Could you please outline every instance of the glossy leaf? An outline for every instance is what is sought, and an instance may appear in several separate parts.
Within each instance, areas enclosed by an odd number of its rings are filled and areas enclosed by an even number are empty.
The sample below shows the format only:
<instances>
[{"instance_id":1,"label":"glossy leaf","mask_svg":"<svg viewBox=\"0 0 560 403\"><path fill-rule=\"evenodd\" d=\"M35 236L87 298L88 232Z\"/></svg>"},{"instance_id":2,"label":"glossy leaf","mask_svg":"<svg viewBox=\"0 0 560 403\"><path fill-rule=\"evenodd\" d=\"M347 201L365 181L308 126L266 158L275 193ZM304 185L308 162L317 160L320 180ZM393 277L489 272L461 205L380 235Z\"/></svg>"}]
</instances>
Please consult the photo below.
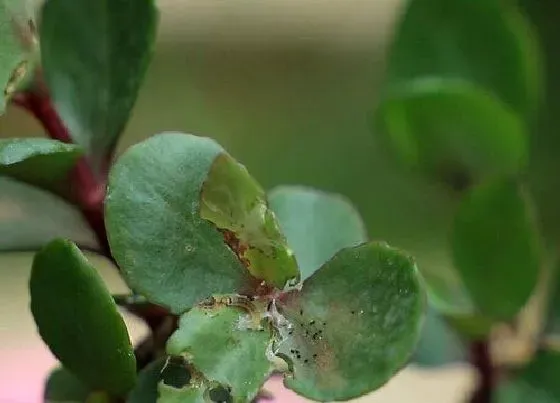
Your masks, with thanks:
<instances>
[{"instance_id":1,"label":"glossy leaf","mask_svg":"<svg viewBox=\"0 0 560 403\"><path fill-rule=\"evenodd\" d=\"M81 0L48 0L43 8L40 30L42 65L45 78L55 105L75 141L82 146L98 165L111 154L127 122L151 58L157 23L157 12L153 0L101 0L97 1Z\"/></svg>"},{"instance_id":2,"label":"glossy leaf","mask_svg":"<svg viewBox=\"0 0 560 403\"><path fill-rule=\"evenodd\" d=\"M293 291L278 301L279 318L275 322L285 324L279 327L279 339L276 344L276 353L288 361L293 373L284 380L287 386L307 398L320 401L346 400L360 396L380 387L404 366L413 351L419 336L425 303L425 299L415 264L409 257L385 244L370 243L341 251L312 276L304 282L301 292Z\"/></svg>"},{"instance_id":3,"label":"glossy leaf","mask_svg":"<svg viewBox=\"0 0 560 403\"><path fill-rule=\"evenodd\" d=\"M490 93L480 88L464 82L441 79L421 79L408 82L391 92L384 100L378 110L378 122L388 147L406 164L410 167L421 170L454 188L461 190L484 177L499 174L509 174L518 172L525 166L527 158L528 138L523 121L515 114L513 110Z\"/></svg>"},{"instance_id":4,"label":"glossy leaf","mask_svg":"<svg viewBox=\"0 0 560 403\"><path fill-rule=\"evenodd\" d=\"M167 133L153 137L129 150L119 159L110 175L106 207L106 219L109 241L113 253L131 287L151 301L168 307L176 313L181 313L203 299L213 294L252 293L263 278L275 284L282 284L297 273L294 259L290 257L273 217L259 196L242 190L248 187L254 191L256 186L243 167L234 162L217 143L210 139L177 133ZM223 178L218 172L223 169L222 162L227 160L226 167L235 164L232 172L225 169ZM219 167L216 172L216 160Z\"/></svg>"},{"instance_id":5,"label":"glossy leaf","mask_svg":"<svg viewBox=\"0 0 560 403\"><path fill-rule=\"evenodd\" d=\"M527 301L535 286L539 275L539 249L538 236L527 199L516 182L510 179L489 181L473 189L463 200L457 212L451 238L454 262L475 304L481 313L495 319L507 320L515 316Z\"/></svg>"},{"instance_id":6,"label":"glossy leaf","mask_svg":"<svg viewBox=\"0 0 560 403\"><path fill-rule=\"evenodd\" d=\"M272 371L273 365L266 353L271 340L271 330L267 323L261 323L264 308L242 298L230 306L217 303L213 306L198 306L182 316L179 328L171 337L167 345L167 354L186 357L193 369L203 377L202 386L192 380L180 390L187 396L193 395L194 389L202 389L205 394L217 393L220 388L225 389L231 400L237 402L249 402L257 395L261 387ZM189 402L188 396L184 401ZM210 392L215 388L217 392Z\"/></svg>"},{"instance_id":7,"label":"glossy leaf","mask_svg":"<svg viewBox=\"0 0 560 403\"><path fill-rule=\"evenodd\" d=\"M72 402L79 403L86 402L86 401L92 390L89 386L85 384L69 371L67 369L60 367L51 372L46 383L44 394L44 402L61 403Z\"/></svg>"},{"instance_id":8,"label":"glossy leaf","mask_svg":"<svg viewBox=\"0 0 560 403\"><path fill-rule=\"evenodd\" d=\"M535 111L541 87L541 74L540 57L537 40L529 24L516 7L516 3L496 0L409 0L396 32L395 39L390 51L388 74L388 87L399 85L418 78L433 77L466 81L486 89L494 94L521 117Z\"/></svg>"},{"instance_id":9,"label":"glossy leaf","mask_svg":"<svg viewBox=\"0 0 560 403\"><path fill-rule=\"evenodd\" d=\"M258 183L250 176L245 167L238 163L227 154L221 154L214 161L202 189L201 198L201 217L214 223L224 233L226 241L244 263L250 273L256 278L281 290L287 285L296 285L299 281L299 271L293 253L288 248L286 238L281 232L273 212L268 207L265 193Z\"/></svg>"},{"instance_id":10,"label":"glossy leaf","mask_svg":"<svg viewBox=\"0 0 560 403\"><path fill-rule=\"evenodd\" d=\"M558 382L557 376L560 370L560 353L552 351L539 351L530 363L516 375L505 381L498 389L496 403L523 403L527 402L536 403L556 403L560 402L560 385Z\"/></svg>"},{"instance_id":11,"label":"glossy leaf","mask_svg":"<svg viewBox=\"0 0 560 403\"><path fill-rule=\"evenodd\" d=\"M66 240L54 240L37 253L34 259L30 278L31 310L41 336L55 356L82 381L95 389L105 390L117 395L122 395L132 388L136 379L136 362L125 324L101 278L75 245Z\"/></svg>"},{"instance_id":12,"label":"glossy leaf","mask_svg":"<svg viewBox=\"0 0 560 403\"><path fill-rule=\"evenodd\" d=\"M0 251L31 250L37 250L54 238L68 238L87 249L98 250L98 245L95 236L79 211L61 199L49 193L11 179L0 177Z\"/></svg>"},{"instance_id":13,"label":"glossy leaf","mask_svg":"<svg viewBox=\"0 0 560 403\"><path fill-rule=\"evenodd\" d=\"M19 42L15 34L15 30L9 10L4 1L0 1L0 116L4 112L7 100L14 92L19 81L25 75L27 63Z\"/></svg>"},{"instance_id":14,"label":"glossy leaf","mask_svg":"<svg viewBox=\"0 0 560 403\"><path fill-rule=\"evenodd\" d=\"M360 244L367 240L366 229L358 212L350 202L344 197L307 188L294 186L282 186L272 190L269 194L269 203L277 218L291 248L294 252L304 281L320 267L342 249Z\"/></svg>"},{"instance_id":15,"label":"glossy leaf","mask_svg":"<svg viewBox=\"0 0 560 403\"><path fill-rule=\"evenodd\" d=\"M60 186L60 182L65 180L81 153L79 147L54 140L39 138L23 138L21 139L0 139L0 174L14 178L48 190L57 190Z\"/></svg>"}]
</instances>

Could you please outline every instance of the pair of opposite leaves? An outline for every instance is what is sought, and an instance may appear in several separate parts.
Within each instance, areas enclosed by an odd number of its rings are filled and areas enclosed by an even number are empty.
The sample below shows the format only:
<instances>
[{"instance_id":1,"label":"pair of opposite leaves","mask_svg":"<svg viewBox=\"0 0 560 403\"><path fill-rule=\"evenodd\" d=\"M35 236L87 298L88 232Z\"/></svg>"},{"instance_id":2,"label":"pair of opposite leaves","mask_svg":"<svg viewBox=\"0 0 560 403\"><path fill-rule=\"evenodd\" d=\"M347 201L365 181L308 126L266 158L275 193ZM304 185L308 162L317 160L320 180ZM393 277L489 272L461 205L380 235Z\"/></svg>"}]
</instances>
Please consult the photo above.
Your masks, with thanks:
<instances>
[{"instance_id":1,"label":"pair of opposite leaves","mask_svg":"<svg viewBox=\"0 0 560 403\"><path fill-rule=\"evenodd\" d=\"M272 355L282 357L289 365L288 388L315 400L343 400L361 395L381 386L404 365L417 340L424 302L415 264L406 256L382 243L365 243L364 227L351 205L339 198L297 187L284 187L270 194L270 208L264 192L245 170L212 140L188 135L170 133L156 136L136 146L122 156L111 173L106 200L106 221L111 249L131 289L183 316L179 328L167 345L168 354L188 356L188 371L199 375L181 389L160 383L160 401L199 401L216 382L227 387L234 401L250 401L276 367ZM40 333L63 364L85 382L118 395L127 394L136 380L133 354L125 327L101 282L88 293L83 290L96 274L73 244L56 240L36 256L31 280L32 308ZM252 303L266 320L257 326L240 325L251 311L235 306L192 307L211 295L254 295L264 288L274 295L275 312L266 309L273 297L264 297ZM66 315L88 306L90 317L75 317L81 324L68 330L68 317L61 316L59 304L66 304ZM293 287L301 275L288 243L294 249L305 282L300 291ZM113 313L108 316L90 309L93 301ZM55 289L58 302L47 302ZM62 273L66 282L57 281ZM140 382L135 389L147 387Z\"/></svg>"}]
</instances>

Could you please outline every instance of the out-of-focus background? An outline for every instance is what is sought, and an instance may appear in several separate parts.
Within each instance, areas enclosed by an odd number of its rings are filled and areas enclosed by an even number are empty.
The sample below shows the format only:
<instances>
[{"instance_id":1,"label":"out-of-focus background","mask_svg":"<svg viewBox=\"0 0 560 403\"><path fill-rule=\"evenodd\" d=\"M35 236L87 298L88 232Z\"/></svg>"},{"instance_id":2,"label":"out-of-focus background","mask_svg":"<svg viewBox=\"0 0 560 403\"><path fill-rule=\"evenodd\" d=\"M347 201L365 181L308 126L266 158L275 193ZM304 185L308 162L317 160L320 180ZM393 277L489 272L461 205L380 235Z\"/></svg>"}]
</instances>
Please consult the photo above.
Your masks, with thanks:
<instances>
[{"instance_id":1,"label":"out-of-focus background","mask_svg":"<svg viewBox=\"0 0 560 403\"><path fill-rule=\"evenodd\" d=\"M268 188L281 184L303 184L344 194L354 202L366 221L371 238L385 240L414 254L422 267L437 277L446 271L437 269L448 264L446 241L453 200L450 194L401 168L377 147L371 119L384 69L385 52L402 5L399 0L160 0L161 22L156 55L120 149L158 132L175 130L214 137L239 160L244 163L255 177ZM0 403L33 403L38 401L45 372L55 364L36 334L28 308L27 284L31 254L11 253L0 256L2 265L11 268L0 272ZM464 366L456 365L436 370L407 369L382 390L364 401L394 403L418 402L447 403L459 402L471 386L472 375ZM37 222L49 230L60 224L57 219L34 208L41 200L28 200L24 206L0 195L0 217L14 220L21 228L23 216L34 226ZM14 137L41 133L39 126L19 110L11 109L0 121L0 137ZM123 288L113 271L104 268L103 272L114 290ZM143 332L132 322L136 337ZM285 394L279 401L289 401Z\"/></svg>"}]
</instances>

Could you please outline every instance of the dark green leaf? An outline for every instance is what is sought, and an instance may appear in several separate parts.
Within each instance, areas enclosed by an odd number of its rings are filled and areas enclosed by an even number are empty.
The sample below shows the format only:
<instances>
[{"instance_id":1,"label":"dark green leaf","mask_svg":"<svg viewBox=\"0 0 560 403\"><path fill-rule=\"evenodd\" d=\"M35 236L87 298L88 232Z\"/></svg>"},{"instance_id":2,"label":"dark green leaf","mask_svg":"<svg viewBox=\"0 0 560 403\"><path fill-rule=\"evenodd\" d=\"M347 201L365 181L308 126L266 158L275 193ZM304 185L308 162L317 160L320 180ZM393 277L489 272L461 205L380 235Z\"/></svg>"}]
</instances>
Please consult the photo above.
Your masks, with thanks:
<instances>
[{"instance_id":1,"label":"dark green leaf","mask_svg":"<svg viewBox=\"0 0 560 403\"><path fill-rule=\"evenodd\" d=\"M458 362L464 362L466 358L466 354L465 347L459 337L451 327L446 323L445 318L440 315L434 308L429 307L427 313L421 336L413 356L412 362L421 366L425 366L429 367L450 364Z\"/></svg>"},{"instance_id":2,"label":"dark green leaf","mask_svg":"<svg viewBox=\"0 0 560 403\"><path fill-rule=\"evenodd\" d=\"M0 1L0 116L4 111L7 99L13 94L19 81L25 76L27 66L24 55L19 42L16 37L13 22L9 10L4 1Z\"/></svg>"},{"instance_id":3,"label":"dark green leaf","mask_svg":"<svg viewBox=\"0 0 560 403\"><path fill-rule=\"evenodd\" d=\"M202 387L209 396L225 391L234 402L249 402L257 395L261 387L272 371L273 364L267 355L272 336L268 323L261 323L265 308L240 297L233 297L232 306L225 306L219 302L212 306L198 306L182 316L179 328L169 340L167 346L167 354L187 357L192 369L192 379L181 388L186 395L192 395L195 389L201 388L199 382L194 382L197 372L202 379ZM191 402L186 398L185 402Z\"/></svg>"},{"instance_id":4,"label":"dark green leaf","mask_svg":"<svg viewBox=\"0 0 560 403\"><path fill-rule=\"evenodd\" d=\"M489 181L473 189L465 197L458 209L451 238L454 262L463 279L465 285L481 313L495 319L507 320L515 316L527 301L535 286L539 275L539 242L527 198L515 181L507 179Z\"/></svg>"},{"instance_id":5,"label":"dark green leaf","mask_svg":"<svg viewBox=\"0 0 560 403\"><path fill-rule=\"evenodd\" d=\"M397 88L387 96L378 110L378 123L389 147L410 167L418 168L442 181L451 187L462 191L473 182L490 175L516 173L526 165L527 156L528 138L523 122L510 108L490 93L468 83L444 79L421 79L408 82Z\"/></svg>"},{"instance_id":6,"label":"dark green leaf","mask_svg":"<svg viewBox=\"0 0 560 403\"><path fill-rule=\"evenodd\" d=\"M546 312L544 332L549 337L558 338L560 335L560 261L557 257L555 261L551 262L551 264L542 269L548 271L546 272L547 278L546 289L544 290L546 297Z\"/></svg>"},{"instance_id":7,"label":"dark green leaf","mask_svg":"<svg viewBox=\"0 0 560 403\"><path fill-rule=\"evenodd\" d=\"M136 379L136 366L134 354L125 324L101 278L75 245L66 240L54 240L37 253L34 259L30 280L31 310L41 336L53 353L69 370L94 389L106 390L117 395L122 395L132 388Z\"/></svg>"},{"instance_id":8,"label":"dark green leaf","mask_svg":"<svg viewBox=\"0 0 560 403\"><path fill-rule=\"evenodd\" d=\"M281 290L287 285L296 285L299 281L299 272L294 255L287 246L286 238L281 232L273 212L268 207L265 193L258 183L250 176L245 167L238 163L227 154L221 154L214 161L202 189L201 198L201 217L214 223L221 231L225 231L226 239L229 245L239 256L251 274L256 278Z\"/></svg>"},{"instance_id":9,"label":"dark green leaf","mask_svg":"<svg viewBox=\"0 0 560 403\"><path fill-rule=\"evenodd\" d=\"M28 185L6 178L0 178L0 251L25 250L37 250L54 238L69 238L83 247L92 250L97 250L98 246L95 236L79 211L56 196Z\"/></svg>"},{"instance_id":10,"label":"dark green leaf","mask_svg":"<svg viewBox=\"0 0 560 403\"><path fill-rule=\"evenodd\" d=\"M521 116L525 116L530 112L535 111L541 87L540 55L536 38L529 25L517 8L515 2L496 0L410 0L397 30L396 35L390 54L388 73L388 81L389 87L402 84L415 79L428 77L454 79L470 82L484 88L493 93ZM501 121L497 117L495 122Z\"/></svg>"},{"instance_id":11,"label":"dark green leaf","mask_svg":"<svg viewBox=\"0 0 560 403\"><path fill-rule=\"evenodd\" d=\"M270 206L277 218L290 246L294 252L302 275L302 280L306 279L341 249L361 244L367 240L366 230L359 214L350 201L339 195L330 194L307 188L292 186L283 186L275 189L269 193Z\"/></svg>"},{"instance_id":12,"label":"dark green leaf","mask_svg":"<svg viewBox=\"0 0 560 403\"><path fill-rule=\"evenodd\" d=\"M539 351L530 363L518 374L505 381L498 389L497 403L556 403L560 402L560 384L558 381L558 374L560 371L560 353L551 351Z\"/></svg>"},{"instance_id":13,"label":"dark green leaf","mask_svg":"<svg viewBox=\"0 0 560 403\"><path fill-rule=\"evenodd\" d=\"M79 147L54 140L39 138L24 138L20 139L0 139L0 175L9 176L27 183L50 190L56 190L60 188L60 182L65 180L81 153Z\"/></svg>"},{"instance_id":14,"label":"dark green leaf","mask_svg":"<svg viewBox=\"0 0 560 403\"><path fill-rule=\"evenodd\" d=\"M44 76L57 109L75 141L83 147L99 166L113 150L131 112L151 57L157 25L157 12L153 0L94 0L50 0L44 5L40 27L41 51Z\"/></svg>"},{"instance_id":15,"label":"dark green leaf","mask_svg":"<svg viewBox=\"0 0 560 403\"><path fill-rule=\"evenodd\" d=\"M162 371L168 358L163 357L151 363L139 373L136 385L129 394L127 398L127 403L155 403L158 399L158 385L162 379Z\"/></svg>"},{"instance_id":16,"label":"dark green leaf","mask_svg":"<svg viewBox=\"0 0 560 403\"><path fill-rule=\"evenodd\" d=\"M62 403L72 402L81 403L85 402L92 390L89 386L85 384L69 371L66 369L61 367L54 370L50 374L45 387L44 396L45 402Z\"/></svg>"},{"instance_id":17,"label":"dark green leaf","mask_svg":"<svg viewBox=\"0 0 560 403\"><path fill-rule=\"evenodd\" d=\"M385 244L370 243L341 251L312 276L304 282L301 292L292 291L278 302L279 339L277 343L277 354L287 360L294 372L284 380L287 386L303 396L320 401L345 400L360 396L380 387L403 367L412 353L419 337L425 301L415 264L409 257Z\"/></svg>"},{"instance_id":18,"label":"dark green leaf","mask_svg":"<svg viewBox=\"0 0 560 403\"><path fill-rule=\"evenodd\" d=\"M241 189L256 189L251 181L239 180L238 172L233 173L230 182L217 175L215 162L227 155L219 145L210 139L176 133L168 133L153 137L129 150L119 159L110 175L106 207L106 220L111 248L131 288L156 303L167 306L177 313L181 313L199 301L215 293L223 294L252 292L259 282L249 274L280 274L274 279L283 281L295 265L295 259L290 263L287 252L270 257L267 253L274 250L281 251L283 243L276 224L263 201L252 193L244 193ZM275 271L259 273L256 263L277 263L285 270L282 274ZM264 250L251 255L254 247ZM234 161L228 155L226 166ZM274 246L270 246L270 239L278 241ZM235 169L247 172L240 166Z\"/></svg>"}]
</instances>

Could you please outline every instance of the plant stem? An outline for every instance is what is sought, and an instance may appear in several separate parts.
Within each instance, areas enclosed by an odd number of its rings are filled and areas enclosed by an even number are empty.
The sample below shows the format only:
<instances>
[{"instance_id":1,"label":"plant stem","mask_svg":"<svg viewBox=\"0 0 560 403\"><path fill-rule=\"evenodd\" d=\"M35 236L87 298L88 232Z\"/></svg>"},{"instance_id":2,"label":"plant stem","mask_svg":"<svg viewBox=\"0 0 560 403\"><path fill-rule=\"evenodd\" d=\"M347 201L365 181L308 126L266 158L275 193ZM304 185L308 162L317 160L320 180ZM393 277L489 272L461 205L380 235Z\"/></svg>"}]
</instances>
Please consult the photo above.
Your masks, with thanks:
<instances>
[{"instance_id":1,"label":"plant stem","mask_svg":"<svg viewBox=\"0 0 560 403\"><path fill-rule=\"evenodd\" d=\"M114 262L108 243L104 219L103 205L106 183L106 173L100 179L92 169L85 156L82 156L70 172L70 193L71 201L81 210L82 214L95 234L103 255ZM13 102L31 113L41 124L50 138L69 144L73 143L68 131L53 106L49 96L43 91L31 91L22 93L13 98Z\"/></svg>"},{"instance_id":2,"label":"plant stem","mask_svg":"<svg viewBox=\"0 0 560 403\"><path fill-rule=\"evenodd\" d=\"M86 157L82 156L72 169L69 175L69 188L68 201L78 207L97 239L100 248L99 252L114 263L116 268L118 266L110 251L104 217L104 203L108 170L111 158L109 154L106 165L99 176L95 173ZM131 307L132 312L143 319L150 328L152 334L135 349L138 370L143 368L152 361L163 348L167 339L177 327L177 317L170 314L167 310L155 305L150 305L143 310L135 310ZM53 105L50 97L45 89L40 88L17 94L13 97L12 102L31 113L41 124L50 138L72 145L73 141L66 127L60 118Z\"/></svg>"},{"instance_id":3,"label":"plant stem","mask_svg":"<svg viewBox=\"0 0 560 403\"><path fill-rule=\"evenodd\" d=\"M472 396L471 395L470 403L492 403L493 391L495 383L495 369L494 369L488 340L479 340L471 342L470 349L471 362L478 372L478 385Z\"/></svg>"}]
</instances>

